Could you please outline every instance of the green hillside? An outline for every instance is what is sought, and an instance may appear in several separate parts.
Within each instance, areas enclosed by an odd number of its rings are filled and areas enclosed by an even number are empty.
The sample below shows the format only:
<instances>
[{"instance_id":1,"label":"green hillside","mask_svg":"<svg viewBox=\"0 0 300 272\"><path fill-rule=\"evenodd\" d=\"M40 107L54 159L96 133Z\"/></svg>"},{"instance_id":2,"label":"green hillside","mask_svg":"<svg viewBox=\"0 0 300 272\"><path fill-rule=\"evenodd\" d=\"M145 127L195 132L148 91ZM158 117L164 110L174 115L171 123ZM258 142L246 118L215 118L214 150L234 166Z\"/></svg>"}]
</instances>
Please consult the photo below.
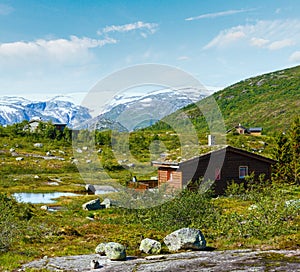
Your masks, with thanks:
<instances>
[{"instance_id":1,"label":"green hillside","mask_svg":"<svg viewBox=\"0 0 300 272\"><path fill-rule=\"evenodd\" d=\"M203 111L208 111L215 108L212 104L212 96L218 104L222 116L216 115L211 121L213 129L221 124L220 119L224 118L225 129L229 130L240 124L248 128L253 127L263 127L263 136L240 135L238 136L231 133L226 133L226 143L234 146L251 151L260 150L265 156L269 156L273 147L274 133L282 132L288 130L292 121L299 115L300 97L300 66L295 67L246 79L215 93L211 96L204 99L195 104L190 105L166 117L161 121L152 126L144 130L155 134L164 135L177 128L182 131L187 135L191 133L191 126L186 125L191 123L193 128L197 131L199 142L202 147L201 153L207 151L207 135L212 133L208 127L207 121L203 115ZM171 152L174 158L179 155L178 146ZM186 158L192 157L192 154L187 154Z\"/></svg>"},{"instance_id":2,"label":"green hillside","mask_svg":"<svg viewBox=\"0 0 300 272\"><path fill-rule=\"evenodd\" d=\"M230 129L240 123L246 127L262 127L265 134L269 135L279 131L283 131L287 129L294 118L299 116L300 98L300 66L291 68L257 76L239 82L213 94L213 96L217 103L224 119L226 129ZM165 120L176 119L180 122L184 115L189 117L199 134L208 133L208 128L200 110L203 106L207 104L211 97L200 101L195 105L190 105L166 118ZM162 126L159 123L157 127Z\"/></svg>"},{"instance_id":3,"label":"green hillside","mask_svg":"<svg viewBox=\"0 0 300 272\"><path fill-rule=\"evenodd\" d=\"M263 127L264 133L269 134L276 131L282 131L288 128L292 120L299 115L300 99L300 66L295 67L250 78L237 83L218 92L213 95L219 106L224 118L227 129L241 123L247 127Z\"/></svg>"}]
</instances>

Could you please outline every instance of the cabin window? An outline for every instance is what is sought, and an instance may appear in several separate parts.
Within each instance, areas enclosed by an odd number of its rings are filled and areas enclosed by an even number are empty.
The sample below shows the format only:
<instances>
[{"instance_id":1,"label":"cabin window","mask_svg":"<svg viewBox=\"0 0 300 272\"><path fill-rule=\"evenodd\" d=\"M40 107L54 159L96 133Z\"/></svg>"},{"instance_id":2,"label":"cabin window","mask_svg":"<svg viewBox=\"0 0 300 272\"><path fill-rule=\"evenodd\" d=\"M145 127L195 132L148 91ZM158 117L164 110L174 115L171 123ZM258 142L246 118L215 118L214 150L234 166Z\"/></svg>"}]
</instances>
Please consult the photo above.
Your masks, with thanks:
<instances>
[{"instance_id":1,"label":"cabin window","mask_svg":"<svg viewBox=\"0 0 300 272\"><path fill-rule=\"evenodd\" d=\"M173 171L167 171L167 179L168 181L172 181L173 179Z\"/></svg>"},{"instance_id":2,"label":"cabin window","mask_svg":"<svg viewBox=\"0 0 300 272\"><path fill-rule=\"evenodd\" d=\"M239 169L239 177L240 179L244 179L246 175L247 177L248 173L248 166L240 166Z\"/></svg>"},{"instance_id":3,"label":"cabin window","mask_svg":"<svg viewBox=\"0 0 300 272\"><path fill-rule=\"evenodd\" d=\"M220 168L216 168L215 171L215 180L221 180L221 169Z\"/></svg>"}]
</instances>

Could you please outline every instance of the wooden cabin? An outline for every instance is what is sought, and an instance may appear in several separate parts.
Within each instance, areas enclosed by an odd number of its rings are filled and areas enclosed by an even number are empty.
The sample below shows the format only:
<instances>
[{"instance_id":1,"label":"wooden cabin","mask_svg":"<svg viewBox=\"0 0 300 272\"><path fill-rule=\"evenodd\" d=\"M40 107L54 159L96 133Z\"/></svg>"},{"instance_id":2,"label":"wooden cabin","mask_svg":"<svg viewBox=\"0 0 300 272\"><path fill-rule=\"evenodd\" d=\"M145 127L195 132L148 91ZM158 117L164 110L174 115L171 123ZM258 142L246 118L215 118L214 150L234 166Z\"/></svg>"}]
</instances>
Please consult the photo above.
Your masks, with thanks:
<instances>
[{"instance_id":1,"label":"wooden cabin","mask_svg":"<svg viewBox=\"0 0 300 272\"><path fill-rule=\"evenodd\" d=\"M254 173L256 179L259 175L264 174L265 179L271 179L271 167L275 162L274 160L243 150L229 146L227 146L219 150L213 151L192 159L178 163L174 162L152 162L152 165L158 167L158 184L159 186L165 183L176 189L182 189L186 188L188 184L192 184L203 178L203 181L211 181L214 185L215 194L219 195L224 194L228 184L232 181L239 183L244 182L247 175Z\"/></svg>"},{"instance_id":2,"label":"wooden cabin","mask_svg":"<svg viewBox=\"0 0 300 272\"><path fill-rule=\"evenodd\" d=\"M254 128L249 128L248 130L251 135L258 136L262 135L262 128L260 127L252 127Z\"/></svg>"},{"instance_id":3,"label":"wooden cabin","mask_svg":"<svg viewBox=\"0 0 300 272\"><path fill-rule=\"evenodd\" d=\"M249 133L247 128L243 126L240 124L236 126L235 125L236 132L239 134L248 134Z\"/></svg>"},{"instance_id":4,"label":"wooden cabin","mask_svg":"<svg viewBox=\"0 0 300 272\"><path fill-rule=\"evenodd\" d=\"M68 124L62 123L53 123L53 124L56 129L57 130L61 132L63 132L65 128L67 125Z\"/></svg>"}]
</instances>

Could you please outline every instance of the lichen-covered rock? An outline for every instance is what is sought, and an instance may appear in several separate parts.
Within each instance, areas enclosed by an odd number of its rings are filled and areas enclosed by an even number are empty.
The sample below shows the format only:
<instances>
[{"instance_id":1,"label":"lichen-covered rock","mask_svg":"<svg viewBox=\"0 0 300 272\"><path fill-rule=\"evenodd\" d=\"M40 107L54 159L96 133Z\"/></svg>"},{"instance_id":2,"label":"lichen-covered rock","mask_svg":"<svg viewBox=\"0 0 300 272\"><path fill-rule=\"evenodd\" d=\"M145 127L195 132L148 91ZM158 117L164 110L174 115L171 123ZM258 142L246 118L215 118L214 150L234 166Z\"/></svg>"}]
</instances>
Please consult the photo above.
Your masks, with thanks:
<instances>
[{"instance_id":1,"label":"lichen-covered rock","mask_svg":"<svg viewBox=\"0 0 300 272\"><path fill-rule=\"evenodd\" d=\"M105 247L107 243L100 243L100 245L99 243L95 249L95 253L102 255L100 256L105 256Z\"/></svg>"},{"instance_id":2,"label":"lichen-covered rock","mask_svg":"<svg viewBox=\"0 0 300 272\"><path fill-rule=\"evenodd\" d=\"M164 242L167 246L170 251L177 251L183 249L188 249L197 250L204 249L206 246L206 241L201 231L197 229L189 228L183 228L176 231L175 231L168 235L164 238Z\"/></svg>"},{"instance_id":3,"label":"lichen-covered rock","mask_svg":"<svg viewBox=\"0 0 300 272\"><path fill-rule=\"evenodd\" d=\"M113 206L113 201L111 199L107 198L105 198L101 203L101 205L103 205L107 208L111 208L109 207Z\"/></svg>"},{"instance_id":4,"label":"lichen-covered rock","mask_svg":"<svg viewBox=\"0 0 300 272\"><path fill-rule=\"evenodd\" d=\"M95 185L90 184L86 184L85 188L87 192L94 194L95 194L96 190L94 186Z\"/></svg>"},{"instance_id":5,"label":"lichen-covered rock","mask_svg":"<svg viewBox=\"0 0 300 272\"><path fill-rule=\"evenodd\" d=\"M96 210L105 208L105 206L101 205L100 200L98 197L97 199L89 201L89 202L83 204L82 207L84 210L88 210L88 211L92 210Z\"/></svg>"},{"instance_id":6,"label":"lichen-covered rock","mask_svg":"<svg viewBox=\"0 0 300 272\"><path fill-rule=\"evenodd\" d=\"M126 251L124 246L118 243L112 242L110 242L105 245L105 255L111 260L125 260L126 258Z\"/></svg>"},{"instance_id":7,"label":"lichen-covered rock","mask_svg":"<svg viewBox=\"0 0 300 272\"><path fill-rule=\"evenodd\" d=\"M161 243L155 240L147 238L146 238L142 240L140 246L140 251L141 251L148 254L159 254L161 250Z\"/></svg>"}]
</instances>

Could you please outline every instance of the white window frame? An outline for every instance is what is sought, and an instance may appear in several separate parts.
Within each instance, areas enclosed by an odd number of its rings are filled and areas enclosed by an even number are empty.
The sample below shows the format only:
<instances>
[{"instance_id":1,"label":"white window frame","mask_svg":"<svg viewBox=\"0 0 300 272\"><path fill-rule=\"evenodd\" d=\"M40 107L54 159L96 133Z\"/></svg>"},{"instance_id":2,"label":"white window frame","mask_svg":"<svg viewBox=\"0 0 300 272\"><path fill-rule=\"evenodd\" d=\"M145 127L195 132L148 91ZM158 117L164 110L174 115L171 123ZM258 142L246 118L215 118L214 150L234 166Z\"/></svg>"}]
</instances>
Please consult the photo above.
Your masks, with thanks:
<instances>
[{"instance_id":1,"label":"white window frame","mask_svg":"<svg viewBox=\"0 0 300 272\"><path fill-rule=\"evenodd\" d=\"M245 178L248 174L248 166L239 166L239 179L245 179ZM241 169L245 169L245 174L243 177L241 174Z\"/></svg>"}]
</instances>

